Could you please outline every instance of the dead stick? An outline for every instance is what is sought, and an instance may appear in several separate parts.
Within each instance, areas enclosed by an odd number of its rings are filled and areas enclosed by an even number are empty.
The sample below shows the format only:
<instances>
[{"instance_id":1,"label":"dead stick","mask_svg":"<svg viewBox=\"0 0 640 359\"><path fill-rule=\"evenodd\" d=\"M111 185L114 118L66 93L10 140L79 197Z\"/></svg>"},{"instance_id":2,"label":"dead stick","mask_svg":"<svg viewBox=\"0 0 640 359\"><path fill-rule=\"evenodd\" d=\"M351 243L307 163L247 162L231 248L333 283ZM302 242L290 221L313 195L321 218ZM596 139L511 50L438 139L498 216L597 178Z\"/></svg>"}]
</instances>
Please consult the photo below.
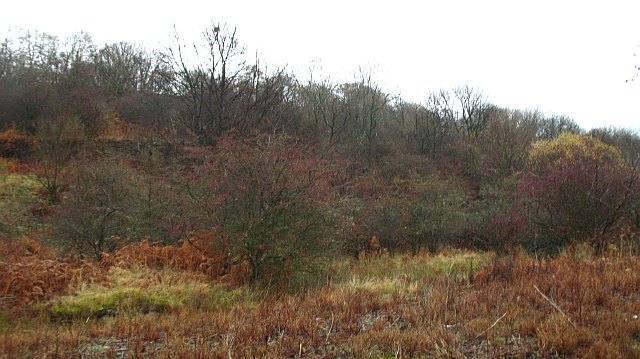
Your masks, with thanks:
<instances>
[{"instance_id":1,"label":"dead stick","mask_svg":"<svg viewBox=\"0 0 640 359\"><path fill-rule=\"evenodd\" d=\"M326 338L326 343L329 343L329 337L332 331L334 323L334 315L332 311L331 320L330 327L329 327Z\"/></svg>"},{"instance_id":2,"label":"dead stick","mask_svg":"<svg viewBox=\"0 0 640 359\"><path fill-rule=\"evenodd\" d=\"M507 312L505 312L502 316L497 319L492 325L476 336L475 339L477 339L481 336L488 332L490 330L497 325L497 323L501 320L506 316Z\"/></svg>"},{"instance_id":3,"label":"dead stick","mask_svg":"<svg viewBox=\"0 0 640 359\"><path fill-rule=\"evenodd\" d=\"M539 290L539 289L536 285L532 285L540 295L546 300L561 314L562 314L573 327L576 328L576 324L572 321L570 317L566 315L556 303Z\"/></svg>"}]
</instances>

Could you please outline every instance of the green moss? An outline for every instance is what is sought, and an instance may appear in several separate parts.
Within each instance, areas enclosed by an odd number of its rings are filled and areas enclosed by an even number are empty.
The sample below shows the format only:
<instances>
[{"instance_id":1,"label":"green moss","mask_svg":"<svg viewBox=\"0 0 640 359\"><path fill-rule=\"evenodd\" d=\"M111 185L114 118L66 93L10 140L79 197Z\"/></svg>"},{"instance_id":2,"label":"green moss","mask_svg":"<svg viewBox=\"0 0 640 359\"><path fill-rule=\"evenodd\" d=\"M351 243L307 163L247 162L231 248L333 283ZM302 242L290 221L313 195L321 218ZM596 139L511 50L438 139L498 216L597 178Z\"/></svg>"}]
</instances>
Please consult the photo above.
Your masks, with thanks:
<instances>
[{"instance_id":1,"label":"green moss","mask_svg":"<svg viewBox=\"0 0 640 359\"><path fill-rule=\"evenodd\" d=\"M106 283L79 289L72 295L58 297L53 300L49 310L50 317L54 320L65 320L85 318L99 318L124 314L131 314L155 312L160 313L181 308L200 309L217 309L229 307L242 302L249 305L252 301L251 296L246 289L226 290L218 286L213 286L198 279L189 277L181 273L168 270L158 271L142 268L128 270L117 268L111 272Z\"/></svg>"},{"instance_id":2,"label":"green moss","mask_svg":"<svg viewBox=\"0 0 640 359\"><path fill-rule=\"evenodd\" d=\"M122 312L133 313L163 312L173 305L168 299L161 296L156 293L146 293L137 288L123 288L105 292L86 293L76 296L72 296L60 298L59 301L52 305L50 312L52 319L66 319L96 317L101 317L115 315Z\"/></svg>"}]
</instances>

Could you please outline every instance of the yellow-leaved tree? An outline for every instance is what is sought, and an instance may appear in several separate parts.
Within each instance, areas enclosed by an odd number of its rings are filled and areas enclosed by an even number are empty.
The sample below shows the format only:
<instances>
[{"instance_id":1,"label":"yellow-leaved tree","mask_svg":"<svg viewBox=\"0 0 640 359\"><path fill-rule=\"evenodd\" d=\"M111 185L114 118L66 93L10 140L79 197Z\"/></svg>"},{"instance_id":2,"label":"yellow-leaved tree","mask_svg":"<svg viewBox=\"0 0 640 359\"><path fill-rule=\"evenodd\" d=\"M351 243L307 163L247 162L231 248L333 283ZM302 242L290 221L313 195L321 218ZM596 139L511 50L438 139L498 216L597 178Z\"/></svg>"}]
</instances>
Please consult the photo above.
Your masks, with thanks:
<instances>
[{"instance_id":1,"label":"yellow-leaved tree","mask_svg":"<svg viewBox=\"0 0 640 359\"><path fill-rule=\"evenodd\" d=\"M573 241L591 242L597 251L604 249L611 232L618 225L633 217L634 205L640 192L637 169L625 163L618 149L614 146L606 144L591 136L563 132L557 139L539 141L533 144L528 159L528 173L520 184L519 189L523 201L526 215L535 230L535 246L539 248L554 249Z\"/></svg>"}]
</instances>

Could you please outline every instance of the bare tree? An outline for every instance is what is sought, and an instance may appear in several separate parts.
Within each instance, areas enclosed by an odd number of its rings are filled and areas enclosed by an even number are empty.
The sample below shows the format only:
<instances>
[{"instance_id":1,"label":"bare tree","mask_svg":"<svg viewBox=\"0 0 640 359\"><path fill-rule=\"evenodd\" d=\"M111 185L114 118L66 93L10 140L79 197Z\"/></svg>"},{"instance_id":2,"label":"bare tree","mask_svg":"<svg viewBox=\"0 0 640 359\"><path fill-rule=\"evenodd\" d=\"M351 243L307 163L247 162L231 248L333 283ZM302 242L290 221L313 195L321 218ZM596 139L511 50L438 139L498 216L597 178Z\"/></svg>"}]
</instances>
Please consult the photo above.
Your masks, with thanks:
<instances>
[{"instance_id":1,"label":"bare tree","mask_svg":"<svg viewBox=\"0 0 640 359\"><path fill-rule=\"evenodd\" d=\"M28 31L18 38L18 45L16 50L15 65L21 76L28 77L32 80L42 82L51 85L55 84L58 79L58 75L57 71L60 67L60 63L58 57L58 53L60 46L58 37L36 31Z\"/></svg>"},{"instance_id":2,"label":"bare tree","mask_svg":"<svg viewBox=\"0 0 640 359\"><path fill-rule=\"evenodd\" d=\"M341 86L340 90L345 102L347 120L349 125L352 139L358 147L361 153L367 161L373 159L374 150L381 136L381 126L388 111L388 105L392 96L382 91L378 84L373 81L371 74L361 71L359 75L358 82L350 84L345 84Z\"/></svg>"},{"instance_id":3,"label":"bare tree","mask_svg":"<svg viewBox=\"0 0 640 359\"><path fill-rule=\"evenodd\" d=\"M451 128L453 124L437 110L436 104L431 101L438 101L438 97L430 96L429 102L426 107L418 104L406 103L401 106L401 120L407 129L406 138L409 144L409 148L416 153L427 155L434 157L439 152L449 136Z\"/></svg>"},{"instance_id":4,"label":"bare tree","mask_svg":"<svg viewBox=\"0 0 640 359\"><path fill-rule=\"evenodd\" d=\"M4 80L8 78L12 73L14 69L14 55L15 57L14 51L11 47L11 39L5 38L0 45L0 79Z\"/></svg>"},{"instance_id":5,"label":"bare tree","mask_svg":"<svg viewBox=\"0 0 640 359\"><path fill-rule=\"evenodd\" d=\"M427 136L428 144L427 152L433 156L435 156L447 142L451 140L452 132L455 127L455 113L451 105L451 99L449 95L446 91L439 91L441 92L429 94L424 111L424 130Z\"/></svg>"},{"instance_id":6,"label":"bare tree","mask_svg":"<svg viewBox=\"0 0 640 359\"><path fill-rule=\"evenodd\" d=\"M541 120L538 133L538 138L548 140L557 138L563 132L580 133L581 130L578 124L572 119L564 115L554 115L549 117L548 117Z\"/></svg>"},{"instance_id":7,"label":"bare tree","mask_svg":"<svg viewBox=\"0 0 640 359\"><path fill-rule=\"evenodd\" d=\"M273 71L260 67L260 61L256 58L255 65L247 67L233 88L238 93L233 96L237 98L234 102L229 104L230 110L237 115L233 117L233 121L229 124L229 128L234 128L246 133L256 130L273 134L284 132L294 131L296 126L297 114L294 108L295 97L294 90L297 80L282 68L277 68Z\"/></svg>"},{"instance_id":8,"label":"bare tree","mask_svg":"<svg viewBox=\"0 0 640 359\"><path fill-rule=\"evenodd\" d=\"M513 172L524 168L531 144L536 138L541 113L536 111L523 111L506 109L490 106L487 110L488 119L487 130L483 136L481 145L482 167L486 175L508 176Z\"/></svg>"},{"instance_id":9,"label":"bare tree","mask_svg":"<svg viewBox=\"0 0 640 359\"><path fill-rule=\"evenodd\" d=\"M621 154L628 165L632 167L639 167L635 164L640 163L640 132L622 128L609 127L607 128L594 128L588 132L589 135L598 139L607 144L614 145L620 150Z\"/></svg>"},{"instance_id":10,"label":"bare tree","mask_svg":"<svg viewBox=\"0 0 640 359\"><path fill-rule=\"evenodd\" d=\"M62 42L55 36L33 31L26 31L16 38L5 40L1 48L0 73L2 72L0 98L0 127L7 126L1 122L19 121L21 129L35 132L36 122L44 118L52 118L62 116L78 116L88 124L96 115L92 93L93 81L93 70L89 55L93 52L93 44L91 38L85 33L80 32L69 37Z\"/></svg>"},{"instance_id":11,"label":"bare tree","mask_svg":"<svg viewBox=\"0 0 640 359\"><path fill-rule=\"evenodd\" d=\"M472 145L476 142L482 132L486 129L488 120L486 114L488 104L481 93L468 86L455 88L453 92L458 104L460 111L457 121L457 130L460 135L465 137Z\"/></svg>"},{"instance_id":12,"label":"bare tree","mask_svg":"<svg viewBox=\"0 0 640 359\"><path fill-rule=\"evenodd\" d=\"M36 142L39 179L47 196L46 201L50 203L56 203L61 189L61 180L67 164L84 140L85 134L85 129L81 120L76 117L61 117L63 116L52 119L44 119L39 122L35 138Z\"/></svg>"},{"instance_id":13,"label":"bare tree","mask_svg":"<svg viewBox=\"0 0 640 359\"><path fill-rule=\"evenodd\" d=\"M59 54L60 68L62 75L66 80L66 87L90 86L94 77L94 68L92 62L92 58L96 50L93 41L88 33L84 32L78 32L65 39L62 50Z\"/></svg>"},{"instance_id":14,"label":"bare tree","mask_svg":"<svg viewBox=\"0 0 640 359\"><path fill-rule=\"evenodd\" d=\"M96 80L99 86L106 88L112 97L118 97L131 92L146 92L165 93L170 89L171 71L161 54L147 51L131 43L121 42L113 44L106 45L96 53L94 57Z\"/></svg>"},{"instance_id":15,"label":"bare tree","mask_svg":"<svg viewBox=\"0 0 640 359\"><path fill-rule=\"evenodd\" d=\"M300 94L302 101L301 105L307 118L311 123L314 131L319 137L325 152L330 150L335 146L341 142L347 123L347 117L344 110L345 105L343 99L339 93L339 86L333 83L327 78L321 79L315 82L312 75L306 86L300 88Z\"/></svg>"},{"instance_id":16,"label":"bare tree","mask_svg":"<svg viewBox=\"0 0 640 359\"><path fill-rule=\"evenodd\" d=\"M191 44L192 52L185 44L176 31L174 37L175 41L168 51L176 76L175 91L184 102L187 112L186 127L196 135L199 141L204 143L211 142L216 137L229 131L239 119L240 114L234 111L232 104L240 98L240 91L234 88L242 76L246 68L246 63L243 58L244 50L239 44L236 34L236 29L228 29L225 25L213 24L210 28L206 29L203 34L204 44Z\"/></svg>"}]
</instances>

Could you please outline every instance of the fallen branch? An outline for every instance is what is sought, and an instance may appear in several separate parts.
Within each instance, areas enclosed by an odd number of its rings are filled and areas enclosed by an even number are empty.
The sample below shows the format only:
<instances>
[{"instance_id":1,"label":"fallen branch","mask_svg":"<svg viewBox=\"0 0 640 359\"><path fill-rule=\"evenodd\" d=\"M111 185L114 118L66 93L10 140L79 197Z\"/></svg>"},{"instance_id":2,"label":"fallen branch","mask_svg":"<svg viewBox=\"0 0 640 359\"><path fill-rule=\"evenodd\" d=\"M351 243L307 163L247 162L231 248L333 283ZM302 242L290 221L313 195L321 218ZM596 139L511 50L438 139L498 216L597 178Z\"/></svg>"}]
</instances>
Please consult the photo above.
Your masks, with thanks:
<instances>
[{"instance_id":1,"label":"fallen branch","mask_svg":"<svg viewBox=\"0 0 640 359\"><path fill-rule=\"evenodd\" d=\"M486 333L490 330L497 325L497 323L503 319L506 316L507 312L505 312L502 316L497 319L493 324L482 332L477 335L474 339L477 339Z\"/></svg>"},{"instance_id":2,"label":"fallen branch","mask_svg":"<svg viewBox=\"0 0 640 359\"><path fill-rule=\"evenodd\" d=\"M553 306L558 312L564 316L571 325L575 328L577 327L575 323L572 321L570 317L566 315L556 303L539 290L539 288L535 285L533 285L533 286L539 294Z\"/></svg>"}]
</instances>

